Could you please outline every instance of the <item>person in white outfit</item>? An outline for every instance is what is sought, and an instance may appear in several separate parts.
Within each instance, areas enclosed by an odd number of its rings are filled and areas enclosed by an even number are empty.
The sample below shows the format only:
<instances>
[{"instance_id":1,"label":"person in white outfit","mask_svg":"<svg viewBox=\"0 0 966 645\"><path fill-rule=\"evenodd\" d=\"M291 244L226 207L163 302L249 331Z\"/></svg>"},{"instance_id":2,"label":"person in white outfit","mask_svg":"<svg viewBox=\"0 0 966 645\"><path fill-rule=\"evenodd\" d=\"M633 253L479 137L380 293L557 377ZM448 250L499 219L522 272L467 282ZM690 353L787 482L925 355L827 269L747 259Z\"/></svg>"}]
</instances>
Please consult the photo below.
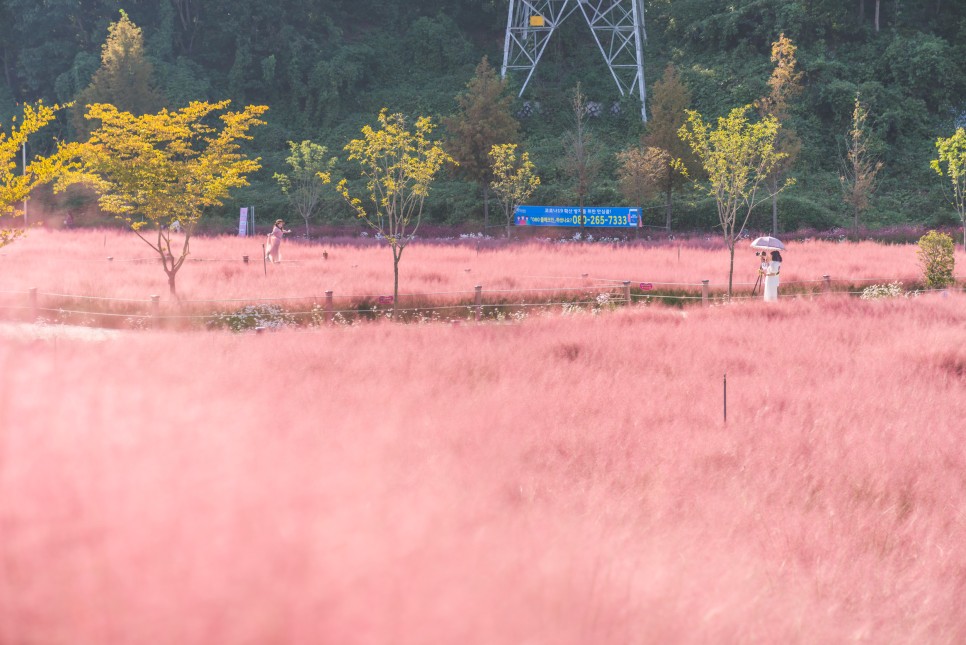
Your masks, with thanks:
<instances>
[{"instance_id":1,"label":"person in white outfit","mask_svg":"<svg viewBox=\"0 0 966 645\"><path fill-rule=\"evenodd\" d=\"M779 275L782 261L782 257L776 249L770 253L770 260L767 255L763 256L761 268L764 278L763 298L765 302L777 302L778 298Z\"/></svg>"},{"instance_id":2,"label":"person in white outfit","mask_svg":"<svg viewBox=\"0 0 966 645\"><path fill-rule=\"evenodd\" d=\"M274 263L281 262L280 245L284 234L292 232L289 230L285 230L283 220L277 219L272 231L268 237L267 244L266 259Z\"/></svg>"}]
</instances>

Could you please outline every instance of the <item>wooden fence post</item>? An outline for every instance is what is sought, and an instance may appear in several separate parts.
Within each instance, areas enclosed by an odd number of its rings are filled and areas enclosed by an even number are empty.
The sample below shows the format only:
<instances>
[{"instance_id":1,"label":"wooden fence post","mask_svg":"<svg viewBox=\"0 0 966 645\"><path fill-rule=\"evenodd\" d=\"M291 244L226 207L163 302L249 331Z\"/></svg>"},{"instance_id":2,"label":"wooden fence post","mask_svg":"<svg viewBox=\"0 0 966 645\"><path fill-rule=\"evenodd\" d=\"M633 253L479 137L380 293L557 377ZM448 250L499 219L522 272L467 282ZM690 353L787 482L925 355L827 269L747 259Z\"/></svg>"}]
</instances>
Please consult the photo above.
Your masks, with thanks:
<instances>
[{"instance_id":1,"label":"wooden fence post","mask_svg":"<svg viewBox=\"0 0 966 645\"><path fill-rule=\"evenodd\" d=\"M160 316L160 295L150 295L152 305L151 310L152 326L156 328L159 326Z\"/></svg>"},{"instance_id":2,"label":"wooden fence post","mask_svg":"<svg viewBox=\"0 0 966 645\"><path fill-rule=\"evenodd\" d=\"M703 306L708 306L709 286L709 280L702 280L702 302Z\"/></svg>"},{"instance_id":3,"label":"wooden fence post","mask_svg":"<svg viewBox=\"0 0 966 645\"><path fill-rule=\"evenodd\" d=\"M327 325L332 322L333 314L332 315L333 307L333 291L328 289L325 293L324 319Z\"/></svg>"},{"instance_id":4,"label":"wooden fence post","mask_svg":"<svg viewBox=\"0 0 966 645\"><path fill-rule=\"evenodd\" d=\"M29 297L30 313L31 321L34 322L37 320L39 314L38 303L38 288L29 288Z\"/></svg>"},{"instance_id":5,"label":"wooden fence post","mask_svg":"<svg viewBox=\"0 0 966 645\"><path fill-rule=\"evenodd\" d=\"M477 322L481 321L482 317L482 285L477 285L474 287L475 291L476 319Z\"/></svg>"},{"instance_id":6,"label":"wooden fence post","mask_svg":"<svg viewBox=\"0 0 966 645\"><path fill-rule=\"evenodd\" d=\"M631 297L630 285L630 281L625 280L622 284L623 284L623 295L626 305L628 306L632 304Z\"/></svg>"}]
</instances>

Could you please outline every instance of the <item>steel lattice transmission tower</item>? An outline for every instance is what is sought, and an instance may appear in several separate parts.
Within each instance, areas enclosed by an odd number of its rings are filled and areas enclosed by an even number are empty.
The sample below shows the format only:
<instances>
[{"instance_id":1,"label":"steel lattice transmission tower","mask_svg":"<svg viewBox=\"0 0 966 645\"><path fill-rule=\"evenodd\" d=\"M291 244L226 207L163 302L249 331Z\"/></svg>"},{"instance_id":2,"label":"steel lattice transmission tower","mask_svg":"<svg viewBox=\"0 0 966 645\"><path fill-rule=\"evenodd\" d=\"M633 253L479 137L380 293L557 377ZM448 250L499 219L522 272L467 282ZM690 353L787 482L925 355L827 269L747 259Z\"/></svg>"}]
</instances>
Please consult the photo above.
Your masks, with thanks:
<instances>
[{"instance_id":1,"label":"steel lattice transmission tower","mask_svg":"<svg viewBox=\"0 0 966 645\"><path fill-rule=\"evenodd\" d=\"M646 94L643 66L643 44L646 37L644 26L643 0L510 0L501 76L505 78L509 70L526 70L526 76L520 91L521 97L554 31L572 14L579 9L589 26L622 96L636 93L640 100L642 120L646 121L645 102Z\"/></svg>"}]
</instances>

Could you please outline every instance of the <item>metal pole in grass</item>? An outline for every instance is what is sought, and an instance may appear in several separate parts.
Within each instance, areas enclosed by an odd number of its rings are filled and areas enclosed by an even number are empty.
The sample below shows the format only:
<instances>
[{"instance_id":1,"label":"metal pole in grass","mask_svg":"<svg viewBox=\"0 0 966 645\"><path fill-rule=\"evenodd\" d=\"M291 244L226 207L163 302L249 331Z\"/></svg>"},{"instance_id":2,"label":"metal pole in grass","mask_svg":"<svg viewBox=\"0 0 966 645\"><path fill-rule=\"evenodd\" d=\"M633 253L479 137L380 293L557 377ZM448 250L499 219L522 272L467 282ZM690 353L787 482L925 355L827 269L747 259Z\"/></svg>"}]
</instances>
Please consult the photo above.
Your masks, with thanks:
<instances>
[{"instance_id":1,"label":"metal pole in grass","mask_svg":"<svg viewBox=\"0 0 966 645\"><path fill-rule=\"evenodd\" d=\"M38 316L38 288L29 288L29 297L31 321L33 322L37 320Z\"/></svg>"},{"instance_id":2,"label":"metal pole in grass","mask_svg":"<svg viewBox=\"0 0 966 645\"><path fill-rule=\"evenodd\" d=\"M262 248L263 266L264 273L267 277L267 261L266 250L266 246L264 243L261 246Z\"/></svg>"},{"instance_id":3,"label":"metal pole in grass","mask_svg":"<svg viewBox=\"0 0 966 645\"><path fill-rule=\"evenodd\" d=\"M702 302L703 306L708 306L709 286L709 280L702 280Z\"/></svg>"},{"instance_id":4,"label":"metal pole in grass","mask_svg":"<svg viewBox=\"0 0 966 645\"><path fill-rule=\"evenodd\" d=\"M324 318L326 323L328 324L332 322L333 300L333 290L329 290L325 292L325 301Z\"/></svg>"},{"instance_id":5,"label":"metal pole in grass","mask_svg":"<svg viewBox=\"0 0 966 645\"><path fill-rule=\"evenodd\" d=\"M151 310L151 314L153 325L156 329L159 325L160 311L160 295L150 295L152 305Z\"/></svg>"},{"instance_id":6,"label":"metal pole in grass","mask_svg":"<svg viewBox=\"0 0 966 645\"><path fill-rule=\"evenodd\" d=\"M725 425L727 422L727 376L725 372L723 380L723 418Z\"/></svg>"},{"instance_id":7,"label":"metal pole in grass","mask_svg":"<svg viewBox=\"0 0 966 645\"><path fill-rule=\"evenodd\" d=\"M475 314L477 322L481 321L482 315L482 285L477 285L474 287L475 291L475 298L476 312Z\"/></svg>"}]
</instances>

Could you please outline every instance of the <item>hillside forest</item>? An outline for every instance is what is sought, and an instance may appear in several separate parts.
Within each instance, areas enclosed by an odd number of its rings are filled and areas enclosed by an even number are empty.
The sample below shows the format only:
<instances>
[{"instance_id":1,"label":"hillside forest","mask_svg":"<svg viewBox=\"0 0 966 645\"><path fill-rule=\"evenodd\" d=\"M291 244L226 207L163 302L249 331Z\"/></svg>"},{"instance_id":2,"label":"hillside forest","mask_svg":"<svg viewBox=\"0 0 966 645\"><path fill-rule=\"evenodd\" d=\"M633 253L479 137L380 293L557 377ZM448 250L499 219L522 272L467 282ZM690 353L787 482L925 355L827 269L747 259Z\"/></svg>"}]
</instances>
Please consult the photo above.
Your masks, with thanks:
<instances>
[{"instance_id":1,"label":"hillside forest","mask_svg":"<svg viewBox=\"0 0 966 645\"><path fill-rule=\"evenodd\" d=\"M768 111L780 118L788 157L781 174L795 183L782 191L774 206L779 230L847 228L859 219L864 230L900 225L953 226L961 224L943 180L929 164L936 156L936 141L966 124L966 2L941 0L644 0L646 39L644 54L649 123L643 123L637 98L620 96L586 23L577 12L558 29L522 98L516 95L523 78L508 74L499 104L507 112L506 137L528 153L541 180L529 202L539 204L644 205L644 224L678 230L712 230L717 223L714 200L678 174L636 188L627 184L628 151L674 147L665 138L685 120L685 107L711 121L747 104L752 114ZM0 123L9 125L24 103L75 104L31 139L27 154L49 153L59 141L82 141L88 133L83 106L103 102L139 114L182 108L192 101L231 101L232 107L269 106L245 151L261 160L261 169L204 219L209 230L228 230L237 220L238 206L255 205L259 227L279 217L299 220L276 175L287 172L292 143L311 141L323 147L333 175L349 175L344 147L384 109L413 117L428 116L437 126L436 134L455 151L467 120L467 95L482 78L499 77L508 9L507 0L280 0L270 3L247 0L0 0ZM470 163L447 169L434 184L425 205L425 223L480 231L486 217L493 236L502 233L492 202L484 214L484 184ZM334 189L323 189L312 222L318 226L358 226L355 215ZM860 210L848 194L849 156L859 131L864 158L873 173ZM56 195L48 190L36 194L50 212L96 213L96 198L80 189ZM585 182L575 180L572 156L576 139L586 148ZM120 37L119 21L135 26L144 49L130 49ZM752 226L771 229L773 205L763 202L752 215ZM77 223L109 222L85 216ZM786 83L776 104L774 88Z\"/></svg>"}]
</instances>

